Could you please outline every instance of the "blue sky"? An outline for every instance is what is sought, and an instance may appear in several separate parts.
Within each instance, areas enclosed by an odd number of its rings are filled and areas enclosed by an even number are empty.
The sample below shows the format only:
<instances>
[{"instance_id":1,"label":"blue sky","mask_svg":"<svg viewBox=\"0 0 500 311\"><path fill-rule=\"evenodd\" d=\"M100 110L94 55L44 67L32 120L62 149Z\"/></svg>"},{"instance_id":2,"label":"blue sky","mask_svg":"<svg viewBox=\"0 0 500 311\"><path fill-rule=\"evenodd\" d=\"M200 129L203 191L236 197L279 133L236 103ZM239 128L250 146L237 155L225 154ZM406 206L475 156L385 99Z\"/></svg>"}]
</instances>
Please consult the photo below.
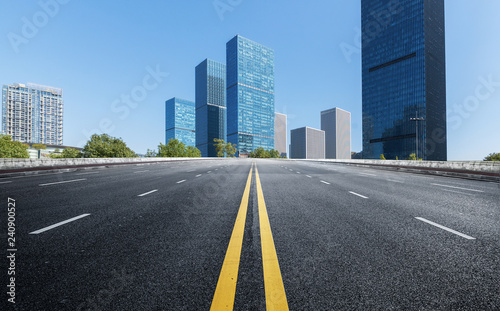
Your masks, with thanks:
<instances>
[{"instance_id":1,"label":"blue sky","mask_svg":"<svg viewBox=\"0 0 500 311\"><path fill-rule=\"evenodd\" d=\"M362 147L361 124L361 55L356 48L360 21L360 0L313 1L215 0L185 1L94 1L62 0L16 1L9 0L2 7L0 14L0 84L29 82L63 88L64 95L64 145L82 146L92 133L103 131L122 139L135 151L143 154L165 140L165 101L173 96L194 100L195 66L208 57L225 63L225 43L237 34L275 49L275 111L288 114L288 130L304 126L320 128L320 111L337 106L352 113L352 149L359 152ZM499 124L500 118L500 41L498 37L500 0L445 0L446 12L447 99L448 113L448 160L480 160L490 152L500 152ZM351 54L344 53L342 47L354 47ZM224 9L217 10L215 4Z\"/></svg>"}]
</instances>

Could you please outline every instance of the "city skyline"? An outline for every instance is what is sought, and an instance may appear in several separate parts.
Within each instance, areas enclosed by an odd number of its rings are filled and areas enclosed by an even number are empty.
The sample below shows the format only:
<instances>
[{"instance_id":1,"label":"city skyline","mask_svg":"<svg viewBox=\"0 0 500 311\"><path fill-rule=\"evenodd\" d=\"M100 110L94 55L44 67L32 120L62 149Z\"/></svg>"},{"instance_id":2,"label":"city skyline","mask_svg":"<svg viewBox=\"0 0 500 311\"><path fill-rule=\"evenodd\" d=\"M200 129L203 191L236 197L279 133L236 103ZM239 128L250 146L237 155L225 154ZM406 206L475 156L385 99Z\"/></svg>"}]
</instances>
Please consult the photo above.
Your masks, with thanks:
<instances>
[{"instance_id":1,"label":"city skyline","mask_svg":"<svg viewBox=\"0 0 500 311\"><path fill-rule=\"evenodd\" d=\"M207 57L219 61L226 59L223 44L237 33L275 49L276 54L276 112L288 114L288 128L296 128L305 125L320 129L317 113L339 104L352 113L352 151L361 152L361 59L359 45L360 1L341 1L334 3L297 3L279 2L268 4L261 2L246 2L233 6L231 11L218 12L210 2L196 6L178 3L162 4L155 2L139 6L129 3L117 9L106 3L91 26L84 22L96 13L91 1L85 4L70 2L63 5L41 27L34 24L31 35L23 35L24 17L32 23L34 15L45 10L37 4L11 3L1 14L1 24L6 31L0 55L3 63L0 81L3 85L25 80L65 89L64 145L82 146L94 132L105 132L124 139L133 150L141 154L164 141L164 100L176 96L194 101L194 67ZM493 1L475 3L445 0L448 128L448 160L480 160L489 153L500 149L500 144L494 136L494 123L500 113L500 68L495 55L500 45L492 39L500 24L493 12L500 10L500 3ZM188 16L196 21L181 30L173 26ZM123 22L140 12L145 16L128 25ZM162 17L166 11L177 13L166 23ZM13 42L10 34L19 35L23 40ZM258 20L245 19L258 13ZM130 47L131 39L140 42Z\"/></svg>"}]
</instances>

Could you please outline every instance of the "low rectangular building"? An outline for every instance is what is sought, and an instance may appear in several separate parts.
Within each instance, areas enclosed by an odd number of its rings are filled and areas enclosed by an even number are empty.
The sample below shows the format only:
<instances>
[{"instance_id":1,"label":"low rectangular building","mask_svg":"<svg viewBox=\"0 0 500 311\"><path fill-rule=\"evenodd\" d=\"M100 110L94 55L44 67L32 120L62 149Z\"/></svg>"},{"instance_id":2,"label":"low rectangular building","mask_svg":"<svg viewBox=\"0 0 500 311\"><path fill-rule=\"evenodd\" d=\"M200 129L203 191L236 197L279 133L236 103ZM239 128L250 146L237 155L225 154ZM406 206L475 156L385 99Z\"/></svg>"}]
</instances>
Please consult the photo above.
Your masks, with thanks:
<instances>
[{"instance_id":1,"label":"low rectangular building","mask_svg":"<svg viewBox=\"0 0 500 311\"><path fill-rule=\"evenodd\" d=\"M281 157L286 157L287 155L287 115L279 113L275 113L275 149L279 152Z\"/></svg>"},{"instance_id":2,"label":"low rectangular building","mask_svg":"<svg viewBox=\"0 0 500 311\"><path fill-rule=\"evenodd\" d=\"M328 159L351 159L351 116L350 112L337 108L326 110L321 112L321 128L325 133L325 157Z\"/></svg>"},{"instance_id":3,"label":"low rectangular building","mask_svg":"<svg viewBox=\"0 0 500 311\"><path fill-rule=\"evenodd\" d=\"M325 159L325 131L306 127L291 130L291 135L290 154L293 159Z\"/></svg>"}]
</instances>

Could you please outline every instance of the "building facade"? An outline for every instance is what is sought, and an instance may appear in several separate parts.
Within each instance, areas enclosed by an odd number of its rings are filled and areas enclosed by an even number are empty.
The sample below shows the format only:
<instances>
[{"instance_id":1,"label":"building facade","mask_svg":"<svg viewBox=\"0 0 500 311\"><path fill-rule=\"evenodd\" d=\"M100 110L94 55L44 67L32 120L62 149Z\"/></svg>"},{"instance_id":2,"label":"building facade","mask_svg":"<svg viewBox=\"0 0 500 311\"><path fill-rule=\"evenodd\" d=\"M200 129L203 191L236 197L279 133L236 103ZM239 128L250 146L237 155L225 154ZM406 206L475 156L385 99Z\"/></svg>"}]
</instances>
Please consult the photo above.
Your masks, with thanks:
<instances>
[{"instance_id":1,"label":"building facade","mask_svg":"<svg viewBox=\"0 0 500 311\"><path fill-rule=\"evenodd\" d=\"M176 139L183 143L187 146L191 146L195 147L195 104L194 102L174 97L166 101L166 144L171 139Z\"/></svg>"},{"instance_id":2,"label":"building facade","mask_svg":"<svg viewBox=\"0 0 500 311\"><path fill-rule=\"evenodd\" d=\"M226 68L225 64L208 59L206 59L198 65L195 70L196 79L195 83L196 123L196 146L201 152L201 157L216 157L217 155L214 145L214 139L222 139L226 142L226 93L225 86Z\"/></svg>"},{"instance_id":3,"label":"building facade","mask_svg":"<svg viewBox=\"0 0 500 311\"><path fill-rule=\"evenodd\" d=\"M287 157L287 115L279 113L275 113L275 134L274 138L275 142L275 149L279 152L281 157Z\"/></svg>"},{"instance_id":4,"label":"building facade","mask_svg":"<svg viewBox=\"0 0 500 311\"><path fill-rule=\"evenodd\" d=\"M227 81L226 85L227 111L227 141L237 145L238 156L247 154L259 147L269 150L275 148L274 135L275 128L274 123L275 114L274 93L274 51L262 45L237 35L226 44Z\"/></svg>"},{"instance_id":5,"label":"building facade","mask_svg":"<svg viewBox=\"0 0 500 311\"><path fill-rule=\"evenodd\" d=\"M444 0L411 0L405 1L361 0L362 40L363 159L378 159L382 153L388 159L403 159L418 151L418 157L427 160L447 160L446 117L445 35L444 12ZM411 121L416 116L424 121Z\"/></svg>"},{"instance_id":6,"label":"building facade","mask_svg":"<svg viewBox=\"0 0 500 311\"><path fill-rule=\"evenodd\" d=\"M30 83L24 84L15 83L12 85L3 85L2 90L2 132L7 135L10 135L14 141L19 141L25 143L35 143L53 145L63 145L63 94L62 89Z\"/></svg>"},{"instance_id":7,"label":"building facade","mask_svg":"<svg viewBox=\"0 0 500 311\"><path fill-rule=\"evenodd\" d=\"M327 110L321 112L321 130L325 131L325 155L326 159L351 159L351 113L338 108L334 108Z\"/></svg>"},{"instance_id":8,"label":"building facade","mask_svg":"<svg viewBox=\"0 0 500 311\"><path fill-rule=\"evenodd\" d=\"M306 127L291 130L291 135L290 154L293 159L325 159L325 131Z\"/></svg>"}]
</instances>

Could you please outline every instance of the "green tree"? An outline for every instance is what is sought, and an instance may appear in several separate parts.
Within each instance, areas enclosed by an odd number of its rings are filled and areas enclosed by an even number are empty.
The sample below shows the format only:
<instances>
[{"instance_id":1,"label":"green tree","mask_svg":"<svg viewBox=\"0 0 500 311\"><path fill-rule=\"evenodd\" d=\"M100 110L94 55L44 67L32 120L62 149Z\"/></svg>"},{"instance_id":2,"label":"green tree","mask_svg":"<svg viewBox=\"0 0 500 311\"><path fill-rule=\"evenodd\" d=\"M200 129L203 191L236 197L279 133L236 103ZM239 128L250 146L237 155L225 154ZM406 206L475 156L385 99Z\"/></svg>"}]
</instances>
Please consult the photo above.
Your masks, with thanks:
<instances>
[{"instance_id":1,"label":"green tree","mask_svg":"<svg viewBox=\"0 0 500 311\"><path fill-rule=\"evenodd\" d=\"M47 146L43 144L33 144L32 146L33 148L38 150L42 150L47 148Z\"/></svg>"},{"instance_id":2,"label":"green tree","mask_svg":"<svg viewBox=\"0 0 500 311\"><path fill-rule=\"evenodd\" d=\"M145 155L147 157L157 157L158 155L156 151L155 150L147 149L147 151Z\"/></svg>"},{"instance_id":3,"label":"green tree","mask_svg":"<svg viewBox=\"0 0 500 311\"><path fill-rule=\"evenodd\" d=\"M133 157L137 157L136 153L131 150L125 143L121 138L116 138L111 136L107 134L93 134L91 138L86 144L83 149L83 154L85 158L100 158Z\"/></svg>"},{"instance_id":4,"label":"green tree","mask_svg":"<svg viewBox=\"0 0 500 311\"><path fill-rule=\"evenodd\" d=\"M197 148L193 146L187 146L185 153L185 157L201 157L201 151Z\"/></svg>"},{"instance_id":5,"label":"green tree","mask_svg":"<svg viewBox=\"0 0 500 311\"><path fill-rule=\"evenodd\" d=\"M263 147L259 147L254 150L255 158L269 158L270 156L268 151L266 151Z\"/></svg>"},{"instance_id":6,"label":"green tree","mask_svg":"<svg viewBox=\"0 0 500 311\"><path fill-rule=\"evenodd\" d=\"M82 153L78 150L73 148L66 148L62 151L61 156L63 158L80 158L82 157Z\"/></svg>"},{"instance_id":7,"label":"green tree","mask_svg":"<svg viewBox=\"0 0 500 311\"><path fill-rule=\"evenodd\" d=\"M490 153L489 155L484 158L484 161L500 161L500 153Z\"/></svg>"},{"instance_id":8,"label":"green tree","mask_svg":"<svg viewBox=\"0 0 500 311\"><path fill-rule=\"evenodd\" d=\"M380 157L381 160L386 160L385 156L383 155L385 154L381 154Z\"/></svg>"},{"instance_id":9,"label":"green tree","mask_svg":"<svg viewBox=\"0 0 500 311\"><path fill-rule=\"evenodd\" d=\"M82 153L76 149L72 148L66 148L61 152L63 153L58 154L54 152L55 153L50 154L50 158L80 158L82 157Z\"/></svg>"},{"instance_id":10,"label":"green tree","mask_svg":"<svg viewBox=\"0 0 500 311\"><path fill-rule=\"evenodd\" d=\"M227 156L228 157L234 157L234 156L237 151L236 146L238 145L234 144L234 145L229 142L225 145L224 149Z\"/></svg>"},{"instance_id":11,"label":"green tree","mask_svg":"<svg viewBox=\"0 0 500 311\"><path fill-rule=\"evenodd\" d=\"M215 138L213 140L215 144L214 144L217 154L218 157L224 157L226 152L226 144L224 140L223 139L219 139Z\"/></svg>"},{"instance_id":12,"label":"green tree","mask_svg":"<svg viewBox=\"0 0 500 311\"><path fill-rule=\"evenodd\" d=\"M29 154L27 150L28 146L20 142L12 141L11 135L0 135L0 158L29 158Z\"/></svg>"},{"instance_id":13,"label":"green tree","mask_svg":"<svg viewBox=\"0 0 500 311\"><path fill-rule=\"evenodd\" d=\"M270 153L270 157L273 158L281 158L281 156L278 150L274 149L273 149L268 153Z\"/></svg>"},{"instance_id":14,"label":"green tree","mask_svg":"<svg viewBox=\"0 0 500 311\"><path fill-rule=\"evenodd\" d=\"M185 145L183 142L179 142L179 140L171 138L169 141L165 146L161 142L158 148L158 156L161 157L184 157L185 155Z\"/></svg>"},{"instance_id":15,"label":"green tree","mask_svg":"<svg viewBox=\"0 0 500 311\"><path fill-rule=\"evenodd\" d=\"M408 158L407 159L407 160L411 160L416 161L417 160L416 155L417 154L414 153L410 154Z\"/></svg>"}]
</instances>

